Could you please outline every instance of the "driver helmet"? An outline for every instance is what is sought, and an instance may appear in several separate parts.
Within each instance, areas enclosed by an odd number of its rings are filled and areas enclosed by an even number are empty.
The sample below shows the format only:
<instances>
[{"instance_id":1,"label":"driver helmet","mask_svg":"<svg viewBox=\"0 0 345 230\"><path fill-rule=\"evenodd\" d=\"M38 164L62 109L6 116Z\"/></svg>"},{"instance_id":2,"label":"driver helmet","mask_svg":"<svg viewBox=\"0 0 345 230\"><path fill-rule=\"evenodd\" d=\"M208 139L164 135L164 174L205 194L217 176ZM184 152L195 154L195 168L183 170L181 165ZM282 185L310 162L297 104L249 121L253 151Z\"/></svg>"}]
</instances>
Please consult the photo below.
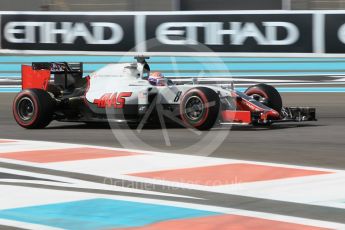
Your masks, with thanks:
<instances>
[{"instance_id":1,"label":"driver helmet","mask_svg":"<svg viewBox=\"0 0 345 230\"><path fill-rule=\"evenodd\" d=\"M164 82L165 77L164 76L161 72L152 72L149 77L148 80L152 85L159 86L164 86L165 84L165 80Z\"/></svg>"}]
</instances>

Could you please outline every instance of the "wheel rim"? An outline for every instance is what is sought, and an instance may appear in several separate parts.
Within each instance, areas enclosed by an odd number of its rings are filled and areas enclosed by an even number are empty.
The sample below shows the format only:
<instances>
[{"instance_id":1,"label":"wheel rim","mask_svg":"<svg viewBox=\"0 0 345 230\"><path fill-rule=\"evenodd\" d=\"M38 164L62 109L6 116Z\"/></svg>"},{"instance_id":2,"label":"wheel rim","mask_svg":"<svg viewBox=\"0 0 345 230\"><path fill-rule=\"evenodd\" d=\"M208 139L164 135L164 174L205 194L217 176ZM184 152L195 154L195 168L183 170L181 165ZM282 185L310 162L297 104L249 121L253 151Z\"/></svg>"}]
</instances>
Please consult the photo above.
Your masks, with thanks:
<instances>
[{"instance_id":1,"label":"wheel rim","mask_svg":"<svg viewBox=\"0 0 345 230\"><path fill-rule=\"evenodd\" d=\"M188 99L185 104L185 113L188 119L192 121L196 121L200 120L203 116L205 108L203 102L201 98L197 96L193 96L189 98Z\"/></svg>"},{"instance_id":2,"label":"wheel rim","mask_svg":"<svg viewBox=\"0 0 345 230\"><path fill-rule=\"evenodd\" d=\"M34 116L35 108L33 101L28 97L24 97L20 99L17 105L17 112L21 120L26 121L30 120Z\"/></svg>"}]
</instances>

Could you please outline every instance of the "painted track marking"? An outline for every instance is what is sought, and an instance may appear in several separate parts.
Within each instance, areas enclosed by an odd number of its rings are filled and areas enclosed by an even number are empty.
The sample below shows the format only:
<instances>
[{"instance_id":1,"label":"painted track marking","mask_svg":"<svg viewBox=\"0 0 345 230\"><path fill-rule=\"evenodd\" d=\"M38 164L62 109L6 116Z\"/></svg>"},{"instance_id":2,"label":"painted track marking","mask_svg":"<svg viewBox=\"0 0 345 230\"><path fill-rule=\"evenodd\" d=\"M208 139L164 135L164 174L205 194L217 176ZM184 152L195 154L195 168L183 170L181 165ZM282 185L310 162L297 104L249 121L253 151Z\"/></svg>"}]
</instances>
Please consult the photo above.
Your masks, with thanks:
<instances>
[{"instance_id":1,"label":"painted track marking","mask_svg":"<svg viewBox=\"0 0 345 230\"><path fill-rule=\"evenodd\" d=\"M270 183L274 183L286 181L295 184L297 180L299 185L302 185L304 180L313 178L317 182L320 178L329 176L331 178L335 175L338 177L343 177L345 173L341 170L323 169L319 168L277 164L261 162L255 162L215 158L171 154L133 150L125 150L121 149L80 145L70 145L66 144L64 149L75 148L95 148L103 150L122 151L129 153L137 153L130 156L121 156L105 158L89 159L77 159L71 160L65 157L64 161L58 161L52 162L48 161L40 163L30 161L26 162L16 159L0 159L4 162L14 162L29 166L39 166L48 169L61 169L65 166L64 170L73 171L97 175L113 175L125 178L133 178L137 179L139 177L129 176L125 173L133 174L138 173L152 173L152 168L145 166L143 167L139 165L147 156L147 162L151 162L158 172L162 170L186 170L197 167L201 168L205 167L207 169L221 165L235 165L244 167L255 166L257 170L262 169L270 169L262 172L270 172L274 174L275 170L286 170L292 172L297 172L298 178L277 178L274 180L259 180L251 175L244 175L244 179L247 177L252 179L246 181L242 185L247 186L265 184L265 187L269 189ZM184 186L177 186L182 188L185 187L191 189L198 189L205 191L224 192L232 195L235 191L225 190L233 185L224 184L211 189L207 186L182 183ZM32 145L36 150L47 151L47 147L50 146L49 152L54 150L51 145L61 146L62 144L32 141L24 141L26 145ZM311 221L301 218L305 221L301 224L307 223L315 227L324 227L337 226L337 228L344 226L322 221ZM255 219L264 215L264 219L273 220L277 215L273 214L266 214L255 212L245 212L244 218L248 217L250 213L256 213L252 217ZM279 215L278 221L289 220L286 222L298 223L297 218L293 217L283 217ZM5 145L7 149L12 146L12 152L18 152L15 148L22 145L7 143ZM207 207L208 210L212 209L223 210L221 213L226 214L224 210L228 210L227 208L213 207L215 208ZM145 201L151 203L165 203L161 200L154 200L150 199ZM204 176L207 177L215 172L206 170ZM113 166L120 163L126 165L119 169ZM192 204L181 204L190 208L196 206ZM23 191L28 191L34 188L23 187ZM98 198L104 196L98 195L92 195L91 197ZM99 171L93 172L94 167L98 167ZM5 151L1 151L0 145L0 158ZM160 180L155 180L155 183L162 184ZM184 162L177 165L175 165L182 160ZM208 178L214 180L218 178ZM52 203L56 203L56 198ZM170 205L175 203L170 201ZM8 185L4 187L12 187ZM115 196L107 196L113 198ZM303 189L303 186L298 188ZM128 200L128 197L123 198Z\"/></svg>"}]
</instances>

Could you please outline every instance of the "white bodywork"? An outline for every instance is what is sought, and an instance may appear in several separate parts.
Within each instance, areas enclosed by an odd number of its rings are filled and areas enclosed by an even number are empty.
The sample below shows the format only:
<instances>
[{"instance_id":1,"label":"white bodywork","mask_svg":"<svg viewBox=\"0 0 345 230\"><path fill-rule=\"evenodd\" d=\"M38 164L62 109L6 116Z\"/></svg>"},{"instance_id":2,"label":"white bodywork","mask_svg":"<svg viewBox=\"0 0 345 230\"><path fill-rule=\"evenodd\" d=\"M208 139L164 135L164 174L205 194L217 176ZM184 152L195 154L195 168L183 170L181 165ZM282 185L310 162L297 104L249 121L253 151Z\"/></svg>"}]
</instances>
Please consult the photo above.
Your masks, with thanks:
<instances>
[{"instance_id":1,"label":"white bodywork","mask_svg":"<svg viewBox=\"0 0 345 230\"><path fill-rule=\"evenodd\" d=\"M230 91L217 86L193 85L194 84L178 85L153 86L145 78L142 63L122 63L120 64L110 64L95 72L90 75L90 85L86 95L87 102L94 103L95 99L100 99L105 94L113 93L130 92L132 93L131 97L126 98L126 104L134 104L143 105L148 104L148 96L149 92L157 92L160 96L160 103L165 104L179 104L182 96L176 100L176 96L179 91L181 96L188 90L199 86L211 88L222 96L228 96Z\"/></svg>"},{"instance_id":2,"label":"white bodywork","mask_svg":"<svg viewBox=\"0 0 345 230\"><path fill-rule=\"evenodd\" d=\"M146 92L148 87L152 87L147 80L142 80L142 72L139 71L140 67L139 66L140 64L125 63L123 64L110 64L90 74L90 85L88 90L86 94L86 98L88 102L93 103L97 99L101 98L104 94L109 93L132 92L131 100L126 101L129 104L146 104L147 100L143 97L140 98L144 99L140 101L132 99L137 99L140 92Z\"/></svg>"}]
</instances>

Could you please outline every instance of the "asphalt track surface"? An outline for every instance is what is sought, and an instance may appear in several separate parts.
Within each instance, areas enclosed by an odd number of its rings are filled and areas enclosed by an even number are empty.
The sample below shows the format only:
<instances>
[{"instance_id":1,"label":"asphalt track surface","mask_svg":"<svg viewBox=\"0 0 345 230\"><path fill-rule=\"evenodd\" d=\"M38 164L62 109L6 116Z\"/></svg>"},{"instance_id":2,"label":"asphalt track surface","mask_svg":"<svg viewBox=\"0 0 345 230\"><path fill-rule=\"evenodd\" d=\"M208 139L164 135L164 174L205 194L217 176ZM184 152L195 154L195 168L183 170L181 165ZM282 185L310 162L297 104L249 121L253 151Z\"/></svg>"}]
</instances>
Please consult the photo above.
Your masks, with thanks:
<instances>
[{"instance_id":1,"label":"asphalt track surface","mask_svg":"<svg viewBox=\"0 0 345 230\"><path fill-rule=\"evenodd\" d=\"M345 94L341 93L287 93L282 95L285 106L309 106L316 107L318 121L305 123L274 124L271 128L239 127L232 127L230 131L226 128L212 130L215 134L222 131L227 135L225 141L209 156L216 157L281 163L341 169L345 169ZM90 125L75 123L52 122L46 129L38 130L26 130L18 126L13 119L11 108L15 94L5 93L0 95L0 138L6 138L35 140L97 145L115 147L122 147L121 143L116 139L111 129L106 125ZM136 148L148 149L148 145L163 151L187 154L199 154L185 152L184 148L199 141L202 137L182 128L168 128L167 132L172 146L167 146L164 140L161 129L154 127L145 128L141 133L136 133L145 144L135 143L135 140L131 140ZM133 129L125 128L112 130L123 134L134 133Z\"/></svg>"},{"instance_id":2,"label":"asphalt track surface","mask_svg":"<svg viewBox=\"0 0 345 230\"><path fill-rule=\"evenodd\" d=\"M282 95L285 105L301 106L305 105L316 107L318 122L303 123L275 124L270 128L232 127L230 132L226 129L216 129L210 133L227 132L227 139L209 156L216 157L281 163L297 165L321 167L339 169L345 169L345 94L339 93L290 93ZM122 147L121 143L114 137L111 129L104 125L99 126L71 123L63 123L53 122L48 128L41 130L25 130L18 126L13 119L11 109L12 100L15 94L0 94L0 138L33 140L100 145L101 146ZM199 202L203 204L280 214L345 223L345 211L342 209L278 201L234 195L230 195L187 189L173 189L171 193L188 196L202 198ZM169 128L168 133L172 146L166 146L161 130L156 128L148 127L139 134L141 140L163 151L187 154L198 154L181 151L181 147L187 146L200 140L200 135L196 135L185 129L177 128ZM26 171L41 172L52 175L59 175L102 183L103 179L95 176L52 170L43 170L39 168L26 168L20 165L2 163L0 167L9 168ZM196 202L187 198L173 198L165 197L164 199L172 199L184 202ZM114 131L126 134L134 130L125 128ZM153 191L168 192L156 185L155 187L151 187ZM130 184L132 181L123 181L122 185ZM33 187L44 186L33 183ZM101 192L92 190L83 192ZM50 188L63 190L64 188ZM133 197L139 194L132 194Z\"/></svg>"}]
</instances>

